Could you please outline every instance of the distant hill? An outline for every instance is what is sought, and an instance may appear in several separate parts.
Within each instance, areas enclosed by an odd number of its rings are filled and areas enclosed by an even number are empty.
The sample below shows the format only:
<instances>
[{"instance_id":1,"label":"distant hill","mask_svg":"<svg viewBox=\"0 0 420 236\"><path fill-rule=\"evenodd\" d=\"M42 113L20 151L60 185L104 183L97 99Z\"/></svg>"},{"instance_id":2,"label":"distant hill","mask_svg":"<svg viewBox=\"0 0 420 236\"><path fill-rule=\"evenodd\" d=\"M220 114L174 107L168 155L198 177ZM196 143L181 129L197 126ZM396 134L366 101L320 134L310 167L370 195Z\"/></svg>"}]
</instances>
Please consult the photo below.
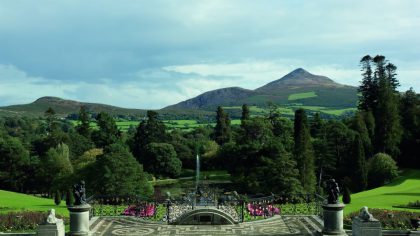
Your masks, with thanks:
<instances>
[{"instance_id":1,"label":"distant hill","mask_svg":"<svg viewBox=\"0 0 420 236\"><path fill-rule=\"evenodd\" d=\"M104 104L92 103L88 103L47 96L46 97L42 97L31 103L27 104L15 105L0 107L0 116L16 116L39 117L43 117L45 112L50 106L54 110L59 117L66 117L72 114L78 114L82 105L86 106L90 113L94 113L105 112L114 116L131 117L136 119L143 118L146 114L147 110L141 109L135 109L123 108ZM185 119L189 118L194 119L205 119L214 116L213 112L197 110L190 110L186 109L182 110L176 109L168 109L159 113L163 119Z\"/></svg>"},{"instance_id":2,"label":"distant hill","mask_svg":"<svg viewBox=\"0 0 420 236\"><path fill-rule=\"evenodd\" d=\"M317 106L341 108L351 108L356 106L357 100L357 88L352 86L343 85L335 82L328 77L312 74L301 68L298 68L281 78L254 90L249 90L238 87L224 88L211 91L202 94L198 96L165 108L163 109L196 109L213 110L218 106L239 106L245 103L249 105L266 106L267 102L271 101L277 104L285 105L290 104L298 104L304 106Z\"/></svg>"},{"instance_id":3,"label":"distant hill","mask_svg":"<svg viewBox=\"0 0 420 236\"><path fill-rule=\"evenodd\" d=\"M50 97L42 97L31 103L27 104L7 106L5 107L0 107L0 111L4 112L8 112L18 114L33 116L43 116L45 111L50 107L54 109L54 110L58 116L66 116L70 114L77 114L79 111L81 106L84 105L88 108L89 111L93 113L106 112L113 115L131 115L136 116L143 115L147 112L145 110L137 109L132 109L122 108L114 106L102 104L92 103L87 103L59 98L57 97Z\"/></svg>"}]
</instances>

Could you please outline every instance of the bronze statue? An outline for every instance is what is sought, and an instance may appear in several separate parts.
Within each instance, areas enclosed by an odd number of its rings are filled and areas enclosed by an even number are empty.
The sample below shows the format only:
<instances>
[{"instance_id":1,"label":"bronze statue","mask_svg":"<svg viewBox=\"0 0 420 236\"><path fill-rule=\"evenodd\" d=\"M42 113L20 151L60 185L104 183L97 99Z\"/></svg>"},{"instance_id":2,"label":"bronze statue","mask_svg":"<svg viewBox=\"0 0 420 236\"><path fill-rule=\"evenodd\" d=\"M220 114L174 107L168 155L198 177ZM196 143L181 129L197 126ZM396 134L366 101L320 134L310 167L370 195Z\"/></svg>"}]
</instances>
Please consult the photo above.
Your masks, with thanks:
<instances>
[{"instance_id":1,"label":"bronze statue","mask_svg":"<svg viewBox=\"0 0 420 236\"><path fill-rule=\"evenodd\" d=\"M327 186L328 200L328 204L338 204L339 202L339 198L340 190L336 181L334 180L336 179L331 179L327 181Z\"/></svg>"},{"instance_id":2,"label":"bronze statue","mask_svg":"<svg viewBox=\"0 0 420 236\"><path fill-rule=\"evenodd\" d=\"M74 205L80 205L87 204L86 199L86 192L85 187L85 183L83 180L79 183L81 184L75 184L73 188L73 192L75 200Z\"/></svg>"}]
</instances>

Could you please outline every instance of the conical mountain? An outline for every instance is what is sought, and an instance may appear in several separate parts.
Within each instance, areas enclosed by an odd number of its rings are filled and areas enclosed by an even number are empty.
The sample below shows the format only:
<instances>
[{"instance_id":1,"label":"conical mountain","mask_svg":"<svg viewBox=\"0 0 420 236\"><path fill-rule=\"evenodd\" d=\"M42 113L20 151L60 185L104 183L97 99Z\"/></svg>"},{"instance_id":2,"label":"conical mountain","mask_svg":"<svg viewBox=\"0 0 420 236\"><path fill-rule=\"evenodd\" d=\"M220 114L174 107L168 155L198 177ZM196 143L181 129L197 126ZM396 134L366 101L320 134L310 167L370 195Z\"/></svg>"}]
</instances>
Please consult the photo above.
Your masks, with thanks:
<instances>
[{"instance_id":1,"label":"conical mountain","mask_svg":"<svg viewBox=\"0 0 420 236\"><path fill-rule=\"evenodd\" d=\"M261 87L256 89L255 92L269 93L276 92L280 89L284 89L286 88L293 89L301 87L343 87L344 85L339 84L335 82L331 79L325 76L315 75L310 73L302 68L298 68L279 79L271 82Z\"/></svg>"},{"instance_id":2,"label":"conical mountain","mask_svg":"<svg viewBox=\"0 0 420 236\"><path fill-rule=\"evenodd\" d=\"M298 68L279 79L271 82L261 87L254 90L249 90L237 87L225 88L209 91L190 99L165 108L163 109L192 109L213 110L218 106L240 106L245 103L249 105L266 106L267 102L272 102L283 105L292 104L299 104L309 106L318 106L347 108L356 106L357 98L357 88L350 86L340 84L325 76L315 75L301 68Z\"/></svg>"}]
</instances>

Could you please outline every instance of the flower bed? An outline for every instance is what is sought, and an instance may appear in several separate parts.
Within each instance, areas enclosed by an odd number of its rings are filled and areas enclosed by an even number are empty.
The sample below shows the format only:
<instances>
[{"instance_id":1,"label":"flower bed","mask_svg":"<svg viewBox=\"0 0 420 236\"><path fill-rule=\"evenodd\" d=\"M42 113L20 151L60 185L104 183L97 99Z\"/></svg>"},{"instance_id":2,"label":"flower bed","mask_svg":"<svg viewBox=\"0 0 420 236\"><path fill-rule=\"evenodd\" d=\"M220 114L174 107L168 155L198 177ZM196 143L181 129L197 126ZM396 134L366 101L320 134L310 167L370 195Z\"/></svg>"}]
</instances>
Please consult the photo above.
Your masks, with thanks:
<instances>
[{"instance_id":1,"label":"flower bed","mask_svg":"<svg viewBox=\"0 0 420 236\"><path fill-rule=\"evenodd\" d=\"M387 210L381 209L369 209L369 211L373 216L374 218L378 219L381 223L383 229L411 229L412 227L410 220L420 217L420 213L416 213L404 211ZM354 217L358 216L359 212L354 212L344 217L344 225L351 225Z\"/></svg>"},{"instance_id":2,"label":"flower bed","mask_svg":"<svg viewBox=\"0 0 420 236\"><path fill-rule=\"evenodd\" d=\"M150 217L154 216L156 208L155 207L153 204L147 204L145 205L138 206L136 205L132 205L126 208L122 214L127 216L146 217Z\"/></svg>"},{"instance_id":3,"label":"flower bed","mask_svg":"<svg viewBox=\"0 0 420 236\"><path fill-rule=\"evenodd\" d=\"M11 212L4 214L0 214L0 231L4 232L23 231L29 231L36 230L39 224L41 224L45 222L48 213L40 212L22 211L24 212ZM60 215L56 217L62 219L66 222L68 220Z\"/></svg>"},{"instance_id":4,"label":"flower bed","mask_svg":"<svg viewBox=\"0 0 420 236\"><path fill-rule=\"evenodd\" d=\"M268 205L264 206L259 204L254 204L248 203L247 205L247 209L250 215L253 216L271 216L276 214L280 214L280 209L272 205Z\"/></svg>"}]
</instances>

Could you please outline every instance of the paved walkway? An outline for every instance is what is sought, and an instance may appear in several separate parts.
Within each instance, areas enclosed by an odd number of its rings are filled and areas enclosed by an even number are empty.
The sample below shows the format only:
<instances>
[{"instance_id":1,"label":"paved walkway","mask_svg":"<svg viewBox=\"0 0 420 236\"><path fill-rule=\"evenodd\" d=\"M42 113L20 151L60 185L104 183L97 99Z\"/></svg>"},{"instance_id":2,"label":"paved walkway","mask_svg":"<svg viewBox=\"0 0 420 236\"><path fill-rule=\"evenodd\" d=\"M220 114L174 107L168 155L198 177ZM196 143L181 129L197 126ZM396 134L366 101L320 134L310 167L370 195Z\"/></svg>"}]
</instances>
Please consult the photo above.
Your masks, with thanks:
<instances>
[{"instance_id":1,"label":"paved walkway","mask_svg":"<svg viewBox=\"0 0 420 236\"><path fill-rule=\"evenodd\" d=\"M146 222L136 218L128 217L102 217L96 220L91 226L92 235L104 236L119 235L309 235L313 232L319 230L318 222L311 216L301 216L297 217L293 216L275 216L269 219L251 222L247 222L234 225L175 225L171 225L156 223Z\"/></svg>"}]
</instances>

